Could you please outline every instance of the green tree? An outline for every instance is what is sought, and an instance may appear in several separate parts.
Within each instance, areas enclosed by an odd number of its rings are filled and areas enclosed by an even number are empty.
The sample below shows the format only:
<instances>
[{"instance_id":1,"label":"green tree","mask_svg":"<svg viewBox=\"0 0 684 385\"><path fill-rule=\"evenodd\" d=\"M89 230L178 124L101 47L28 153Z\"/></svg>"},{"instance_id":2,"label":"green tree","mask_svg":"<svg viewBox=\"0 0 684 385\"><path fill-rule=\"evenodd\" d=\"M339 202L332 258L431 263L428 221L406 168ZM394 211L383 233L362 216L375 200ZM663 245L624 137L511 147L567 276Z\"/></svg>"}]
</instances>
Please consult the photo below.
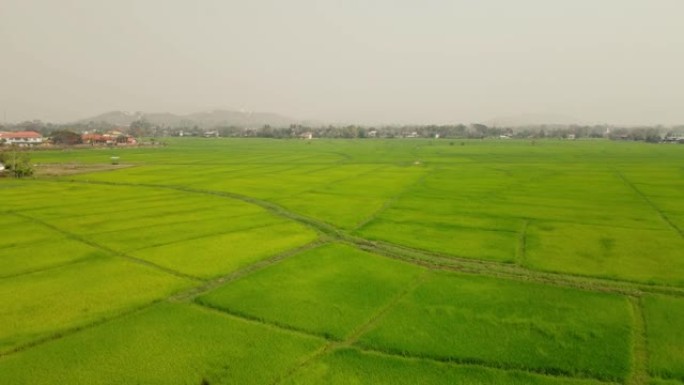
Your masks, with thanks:
<instances>
[{"instance_id":1,"label":"green tree","mask_svg":"<svg viewBox=\"0 0 684 385\"><path fill-rule=\"evenodd\" d=\"M57 130L52 132L51 139L54 144L73 145L82 143L82 137L77 133L67 130Z\"/></svg>"},{"instance_id":2,"label":"green tree","mask_svg":"<svg viewBox=\"0 0 684 385\"><path fill-rule=\"evenodd\" d=\"M26 151L20 151L16 146L12 146L10 151L6 151L0 152L0 163L2 163L11 175L16 178L32 176L34 172L29 153Z\"/></svg>"}]
</instances>

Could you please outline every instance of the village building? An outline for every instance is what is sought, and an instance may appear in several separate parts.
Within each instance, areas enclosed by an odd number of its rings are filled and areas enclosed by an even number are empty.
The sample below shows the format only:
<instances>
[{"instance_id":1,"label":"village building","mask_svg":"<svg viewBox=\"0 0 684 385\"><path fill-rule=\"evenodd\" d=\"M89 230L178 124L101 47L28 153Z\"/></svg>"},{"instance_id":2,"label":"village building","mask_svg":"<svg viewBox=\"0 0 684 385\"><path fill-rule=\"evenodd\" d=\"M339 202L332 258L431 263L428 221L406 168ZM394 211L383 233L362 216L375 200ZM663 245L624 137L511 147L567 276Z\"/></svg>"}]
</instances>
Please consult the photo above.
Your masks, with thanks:
<instances>
[{"instance_id":1,"label":"village building","mask_svg":"<svg viewBox=\"0 0 684 385\"><path fill-rule=\"evenodd\" d=\"M81 137L83 143L88 144L95 145L99 144L116 145L122 144L133 145L137 144L137 140L131 135L124 134L118 131L111 131L105 134L89 133L83 134Z\"/></svg>"},{"instance_id":2,"label":"village building","mask_svg":"<svg viewBox=\"0 0 684 385\"><path fill-rule=\"evenodd\" d=\"M0 132L0 142L11 145L28 146L39 145L43 143L43 137L40 133L32 131L20 131L16 132Z\"/></svg>"}]
</instances>

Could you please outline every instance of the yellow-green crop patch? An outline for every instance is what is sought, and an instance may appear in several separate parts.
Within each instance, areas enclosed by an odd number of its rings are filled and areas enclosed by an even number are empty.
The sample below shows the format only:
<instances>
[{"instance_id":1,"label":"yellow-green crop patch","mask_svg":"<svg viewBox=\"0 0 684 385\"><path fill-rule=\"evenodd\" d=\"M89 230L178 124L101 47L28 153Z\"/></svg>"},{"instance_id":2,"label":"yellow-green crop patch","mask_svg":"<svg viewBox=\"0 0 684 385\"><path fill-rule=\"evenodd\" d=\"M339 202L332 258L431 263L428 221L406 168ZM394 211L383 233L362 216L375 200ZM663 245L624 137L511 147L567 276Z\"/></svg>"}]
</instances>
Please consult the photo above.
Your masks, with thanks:
<instances>
[{"instance_id":1,"label":"yellow-green crop patch","mask_svg":"<svg viewBox=\"0 0 684 385\"><path fill-rule=\"evenodd\" d=\"M419 384L450 385L454 384L467 385L597 385L606 383L593 380L543 376L519 371L505 371L496 369L464 365L456 365L428 360L384 355L373 352L362 352L355 349L346 348L338 350L321 358L302 369L284 384L291 385L338 385L357 384L380 385L410 385Z\"/></svg>"},{"instance_id":2,"label":"yellow-green crop patch","mask_svg":"<svg viewBox=\"0 0 684 385\"><path fill-rule=\"evenodd\" d=\"M301 360L324 344L322 340L248 322L194 306L161 304L146 310L34 348L11 356L0 358L0 378L10 379L13 384L51 385L56 384L84 385L105 384L157 384L161 385L186 384L267 384L272 383Z\"/></svg>"},{"instance_id":3,"label":"yellow-green crop patch","mask_svg":"<svg viewBox=\"0 0 684 385\"><path fill-rule=\"evenodd\" d=\"M284 221L272 225L194 239L148 248L132 251L132 255L187 274L200 277L213 277L225 274L239 268L285 251L302 246L315 240L318 236L315 232L298 224Z\"/></svg>"},{"instance_id":4,"label":"yellow-green crop patch","mask_svg":"<svg viewBox=\"0 0 684 385\"><path fill-rule=\"evenodd\" d=\"M198 299L200 303L252 318L262 319L280 325L338 339L342 339L371 319L374 313L387 304L421 273L422 269L404 263L383 258L342 245L331 244L308 251L216 290Z\"/></svg>"},{"instance_id":5,"label":"yellow-green crop patch","mask_svg":"<svg viewBox=\"0 0 684 385\"><path fill-rule=\"evenodd\" d=\"M0 217L0 227L2 230L2 237L0 237L0 255L10 255L2 250L15 247L24 247L48 244L49 242L59 240L62 235L40 224L25 218L19 217L12 214L5 214Z\"/></svg>"},{"instance_id":6,"label":"yellow-green crop patch","mask_svg":"<svg viewBox=\"0 0 684 385\"><path fill-rule=\"evenodd\" d=\"M504 262L513 262L518 242L518 234L510 231L490 230L475 229L456 225L444 224L426 224L418 221L410 222L394 222L389 220L379 219L366 226L358 233L362 236L371 239L385 241L402 245L439 252L460 257L494 260Z\"/></svg>"},{"instance_id":7,"label":"yellow-green crop patch","mask_svg":"<svg viewBox=\"0 0 684 385\"><path fill-rule=\"evenodd\" d=\"M647 296L643 298L648 343L650 371L654 376L666 379L672 379L684 382L684 299L661 296Z\"/></svg>"},{"instance_id":8,"label":"yellow-green crop patch","mask_svg":"<svg viewBox=\"0 0 684 385\"><path fill-rule=\"evenodd\" d=\"M86 324L165 297L181 289L189 286L191 282L135 263L111 257L102 257L41 272L0 280L0 352L4 352L33 340L50 336L63 330Z\"/></svg>"},{"instance_id":9,"label":"yellow-green crop patch","mask_svg":"<svg viewBox=\"0 0 684 385\"><path fill-rule=\"evenodd\" d=\"M621 278L650 283L684 285L684 239L671 229L655 230L623 228L615 226L592 226L562 223L531 223L527 231L525 265L535 269L577 274L598 276L616 279Z\"/></svg>"},{"instance_id":10,"label":"yellow-green crop patch","mask_svg":"<svg viewBox=\"0 0 684 385\"><path fill-rule=\"evenodd\" d=\"M54 240L50 239L45 239L41 240L36 243L24 244L20 246L0 248L0 278L10 277L74 262L106 255L107 253L80 242L57 236Z\"/></svg>"},{"instance_id":11,"label":"yellow-green crop patch","mask_svg":"<svg viewBox=\"0 0 684 385\"><path fill-rule=\"evenodd\" d=\"M359 345L383 351L426 357L443 360L531 370L544 373L575 375L613 381L623 381L628 374L631 363L631 311L629 303L625 298L609 294L584 292L579 290L474 276L466 276L434 272L429 280L410 293L379 322L376 327L360 338Z\"/></svg>"}]
</instances>

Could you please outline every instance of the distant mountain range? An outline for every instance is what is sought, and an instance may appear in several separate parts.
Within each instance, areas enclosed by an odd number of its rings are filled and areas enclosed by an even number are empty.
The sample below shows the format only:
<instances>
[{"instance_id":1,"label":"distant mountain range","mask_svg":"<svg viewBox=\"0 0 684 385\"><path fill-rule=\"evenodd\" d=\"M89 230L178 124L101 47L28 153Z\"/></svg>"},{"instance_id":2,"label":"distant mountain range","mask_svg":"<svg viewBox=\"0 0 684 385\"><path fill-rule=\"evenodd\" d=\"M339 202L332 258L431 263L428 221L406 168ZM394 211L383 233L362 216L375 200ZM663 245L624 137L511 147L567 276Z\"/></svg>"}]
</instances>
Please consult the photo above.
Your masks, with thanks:
<instances>
[{"instance_id":1,"label":"distant mountain range","mask_svg":"<svg viewBox=\"0 0 684 385\"><path fill-rule=\"evenodd\" d=\"M304 121L273 113L257 112L249 112L220 109L183 115L168 113L157 113L114 111L105 113L75 122L80 124L97 123L103 123L118 126L127 126L136 121L143 120L155 125L174 128L199 127L205 129L209 129L217 127L225 127L258 128L268 125L275 128L287 127L293 124L311 125L316 126L323 123L312 121ZM558 114L517 114L519 115L501 116L482 122L484 124L491 127L518 127L547 125L552 126L586 125L587 123L570 116Z\"/></svg>"},{"instance_id":2,"label":"distant mountain range","mask_svg":"<svg viewBox=\"0 0 684 385\"><path fill-rule=\"evenodd\" d=\"M286 127L292 124L302 123L292 118L272 113L254 112L248 112L225 110L213 110L211 111L201 112L184 115L178 115L170 113L156 113L113 111L77 121L76 123L86 124L90 122L110 124L120 126L127 126L136 121L141 120L145 120L152 124L169 127L190 127L197 126L203 128L211 128L221 126L232 126L250 128L255 128L267 125L274 127Z\"/></svg>"},{"instance_id":3,"label":"distant mountain range","mask_svg":"<svg viewBox=\"0 0 684 385\"><path fill-rule=\"evenodd\" d=\"M570 116L558 114L517 114L519 115L501 116L497 117L484 122L487 126L506 127L540 126L542 125L555 126L583 125L587 123Z\"/></svg>"}]
</instances>

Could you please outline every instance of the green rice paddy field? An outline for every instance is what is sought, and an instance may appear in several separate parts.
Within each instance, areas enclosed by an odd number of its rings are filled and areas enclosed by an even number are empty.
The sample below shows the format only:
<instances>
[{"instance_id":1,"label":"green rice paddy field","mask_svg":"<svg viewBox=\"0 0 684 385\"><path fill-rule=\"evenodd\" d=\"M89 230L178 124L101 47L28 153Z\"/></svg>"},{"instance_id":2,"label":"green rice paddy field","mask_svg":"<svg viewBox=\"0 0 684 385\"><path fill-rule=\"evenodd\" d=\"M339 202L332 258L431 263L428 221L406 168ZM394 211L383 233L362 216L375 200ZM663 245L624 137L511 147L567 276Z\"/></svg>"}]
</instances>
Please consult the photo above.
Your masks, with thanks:
<instances>
[{"instance_id":1,"label":"green rice paddy field","mask_svg":"<svg viewBox=\"0 0 684 385\"><path fill-rule=\"evenodd\" d=\"M577 384L684 384L684 146L609 141L383 140L286 140L177 138L164 147L33 151L36 167L69 168L69 173L22 180L0 179L0 384L305 384ZM75 168L107 164L111 156L119 156L124 168L73 174Z\"/></svg>"}]
</instances>

